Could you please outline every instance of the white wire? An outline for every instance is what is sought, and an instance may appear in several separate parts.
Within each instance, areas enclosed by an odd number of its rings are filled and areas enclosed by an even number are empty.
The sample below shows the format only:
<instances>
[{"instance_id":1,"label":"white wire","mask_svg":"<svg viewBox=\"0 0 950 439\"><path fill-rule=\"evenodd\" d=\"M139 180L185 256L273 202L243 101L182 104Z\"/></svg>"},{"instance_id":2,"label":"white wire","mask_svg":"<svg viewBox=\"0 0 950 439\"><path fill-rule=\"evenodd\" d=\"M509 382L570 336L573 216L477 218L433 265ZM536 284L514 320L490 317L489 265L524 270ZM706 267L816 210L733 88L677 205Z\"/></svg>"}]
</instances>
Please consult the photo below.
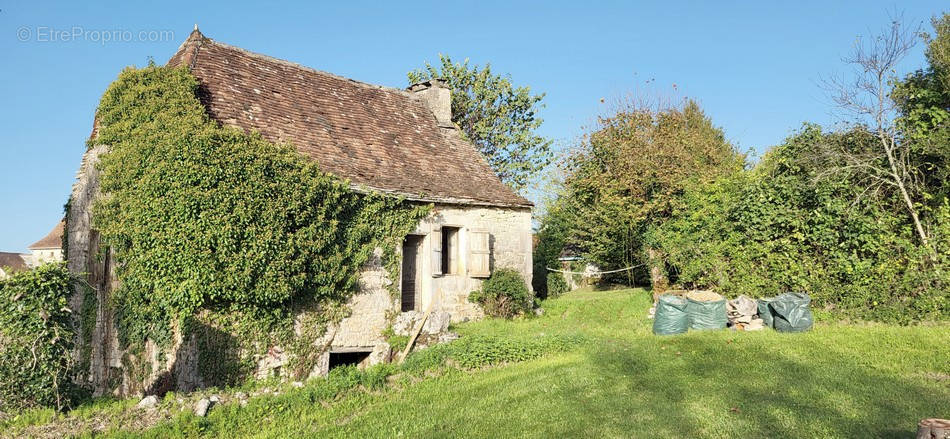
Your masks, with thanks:
<instances>
[{"instance_id":1,"label":"white wire","mask_svg":"<svg viewBox=\"0 0 950 439\"><path fill-rule=\"evenodd\" d=\"M555 269L548 267L544 267L549 271L568 274L591 275L595 276L600 275L630 270L638 267L646 265L644 263L620 269L606 271L588 272L579 272L560 270Z\"/></svg>"}]
</instances>

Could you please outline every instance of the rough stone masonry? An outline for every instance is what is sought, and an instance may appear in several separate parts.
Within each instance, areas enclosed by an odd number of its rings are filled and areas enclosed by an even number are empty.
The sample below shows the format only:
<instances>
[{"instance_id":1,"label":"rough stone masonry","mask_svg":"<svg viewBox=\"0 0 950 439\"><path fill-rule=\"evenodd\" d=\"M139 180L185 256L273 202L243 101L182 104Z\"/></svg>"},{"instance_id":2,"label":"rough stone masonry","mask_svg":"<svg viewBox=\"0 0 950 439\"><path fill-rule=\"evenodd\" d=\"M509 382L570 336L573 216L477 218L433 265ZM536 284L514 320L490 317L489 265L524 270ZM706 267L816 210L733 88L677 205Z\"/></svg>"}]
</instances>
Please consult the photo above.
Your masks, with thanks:
<instances>
[{"instance_id":1,"label":"rough stone masonry","mask_svg":"<svg viewBox=\"0 0 950 439\"><path fill-rule=\"evenodd\" d=\"M168 66L187 66L202 86L199 98L215 121L250 132L257 131L268 141L292 143L302 155L317 161L324 170L351 181L355 190L376 192L434 205L433 211L406 240L399 279L389 279L378 254L362 270L359 293L348 303L352 314L330 328L312 347L319 355L310 375L324 375L335 362L359 360L361 366L389 360L391 352L382 332L393 324L398 334L409 333L425 311L431 312L419 343L428 344L452 337L446 334L447 324L481 317L481 310L466 299L496 268L511 268L521 273L530 287L532 264L531 221L532 204L502 183L473 145L464 140L451 120L451 93L440 80L432 80L401 90L363 83L220 43L205 37L196 29L169 60ZM97 303L87 378L97 394L127 395L164 389L190 390L204 385L195 338L183 339L178 331L170 349L163 351L147 341L144 355L150 372L140 382L125 367L110 306L110 294L118 288L111 251L100 248L98 233L93 226L92 206L100 194L97 160L108 151L108 145L95 145L96 131L94 123L91 148L84 154L67 212L68 267L85 278L85 285L79 286L70 303L78 316L90 288ZM256 354L258 376L284 374L288 357L284 346L270 346ZM403 297L393 298L389 286L394 286Z\"/></svg>"}]
</instances>

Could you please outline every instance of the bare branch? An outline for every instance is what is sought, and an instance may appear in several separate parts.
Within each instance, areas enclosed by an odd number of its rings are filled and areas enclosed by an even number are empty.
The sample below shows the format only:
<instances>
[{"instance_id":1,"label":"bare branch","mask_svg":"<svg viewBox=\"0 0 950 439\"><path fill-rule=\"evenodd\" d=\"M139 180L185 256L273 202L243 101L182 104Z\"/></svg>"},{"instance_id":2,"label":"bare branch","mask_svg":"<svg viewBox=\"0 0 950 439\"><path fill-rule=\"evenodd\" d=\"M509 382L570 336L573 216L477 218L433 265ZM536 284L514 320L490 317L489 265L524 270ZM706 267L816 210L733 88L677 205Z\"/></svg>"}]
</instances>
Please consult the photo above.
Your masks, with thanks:
<instances>
[{"instance_id":1,"label":"bare branch","mask_svg":"<svg viewBox=\"0 0 950 439\"><path fill-rule=\"evenodd\" d=\"M909 141L901 138L895 125L897 106L891 97L891 82L896 78L898 65L915 47L921 26L911 28L903 25L902 18L898 15L884 31L872 38L867 39L859 38L852 54L842 60L852 67L851 79L835 76L822 82L838 107L851 118L850 129L857 131L866 130L876 138L870 150L853 151L829 145L820 145L815 158L823 162L817 175L818 179L844 175L865 186L856 195L856 201L868 194L878 194L883 187L892 187L901 198L923 244L933 250L928 232L921 223L916 200L921 194L921 183L920 172L912 165Z\"/></svg>"}]
</instances>

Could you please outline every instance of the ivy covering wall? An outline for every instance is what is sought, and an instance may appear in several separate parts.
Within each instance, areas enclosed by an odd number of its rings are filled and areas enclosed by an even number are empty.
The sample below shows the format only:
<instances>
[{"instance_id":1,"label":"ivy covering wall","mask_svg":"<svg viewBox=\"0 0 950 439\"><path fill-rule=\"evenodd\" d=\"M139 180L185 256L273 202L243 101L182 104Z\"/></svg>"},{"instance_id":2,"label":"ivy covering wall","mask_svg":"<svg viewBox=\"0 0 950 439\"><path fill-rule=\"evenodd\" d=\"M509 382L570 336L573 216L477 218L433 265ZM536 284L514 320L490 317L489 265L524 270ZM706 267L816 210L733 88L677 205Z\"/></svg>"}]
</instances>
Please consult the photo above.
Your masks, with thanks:
<instances>
[{"instance_id":1,"label":"ivy covering wall","mask_svg":"<svg viewBox=\"0 0 950 439\"><path fill-rule=\"evenodd\" d=\"M120 343L135 355L149 338L164 348L170 346L175 331L203 336L198 343L209 353L203 360L205 373L218 372L210 381L224 383L249 372L249 360L231 354L278 343L289 344L294 332L294 316L305 309L324 317L310 319L313 328L302 331L316 338L328 322L346 315L343 305L358 288L360 270L380 247L385 268L398 274L397 250L404 237L428 214L430 207L376 194L353 191L348 182L321 171L316 163L300 155L291 145L270 143L256 133L248 133L213 122L198 98L199 84L186 68L150 67L125 69L105 93L97 110L98 134L89 143L109 146L100 163L102 197L94 207L94 227L100 231L103 246L113 249L119 286L112 297ZM235 357L234 365L206 364L210 356Z\"/></svg>"},{"instance_id":2,"label":"ivy covering wall","mask_svg":"<svg viewBox=\"0 0 950 439\"><path fill-rule=\"evenodd\" d=\"M81 391L72 381L74 366L71 354L75 335L67 299L71 291L69 274L64 264L53 263L41 266L33 270L18 272L8 279L0 280L0 411L19 410L40 406L47 406L62 409L72 406Z\"/></svg>"}]
</instances>

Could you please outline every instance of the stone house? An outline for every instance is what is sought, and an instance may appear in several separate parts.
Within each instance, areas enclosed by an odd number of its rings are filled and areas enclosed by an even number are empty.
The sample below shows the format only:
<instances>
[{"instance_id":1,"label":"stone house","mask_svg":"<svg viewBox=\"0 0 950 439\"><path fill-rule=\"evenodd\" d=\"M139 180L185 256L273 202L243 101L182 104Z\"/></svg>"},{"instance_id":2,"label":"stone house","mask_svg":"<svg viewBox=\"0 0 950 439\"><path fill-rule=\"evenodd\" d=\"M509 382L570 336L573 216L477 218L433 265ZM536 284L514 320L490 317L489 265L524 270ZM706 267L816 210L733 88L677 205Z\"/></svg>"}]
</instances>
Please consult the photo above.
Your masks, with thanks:
<instances>
[{"instance_id":1,"label":"stone house","mask_svg":"<svg viewBox=\"0 0 950 439\"><path fill-rule=\"evenodd\" d=\"M321 355L313 374L324 374L333 364L386 362L389 350L382 333L392 322L387 317L398 311L397 319L410 326L423 311L431 311L437 323L426 325L436 331L448 324L480 317L482 311L466 299L497 267L516 269L530 282L532 272L531 215L533 205L500 181L474 146L465 140L451 120L451 91L438 80L416 84L404 90L363 83L213 41L195 29L169 61L169 66L187 66L199 82L199 97L214 121L250 132L257 131L268 141L292 143L303 155L317 161L323 170L349 180L355 190L380 192L422 203L433 203L434 209L403 242L401 279L389 279L378 259L363 268L359 293L350 301L351 315L327 332L329 349ZM99 304L107 303L109 292L116 286L110 257L98 257L98 234L92 227L89 207L98 195L98 172L94 164L107 147L97 145L85 154L74 186L68 220L68 264L72 272L87 273L87 283L95 289ZM100 394L109 380L109 368L121 367L119 350L108 309L98 306L90 375ZM259 359L259 373L281 364L285 359L272 351ZM385 285L397 281L401 296L395 303ZM79 293L71 306L81 306Z\"/></svg>"},{"instance_id":2,"label":"stone house","mask_svg":"<svg viewBox=\"0 0 950 439\"><path fill-rule=\"evenodd\" d=\"M48 262L58 262L63 260L62 241L65 222L60 221L45 237L29 246L30 253L20 253L0 252L0 279L4 279L10 277L15 272L28 270L36 267Z\"/></svg>"},{"instance_id":3,"label":"stone house","mask_svg":"<svg viewBox=\"0 0 950 439\"><path fill-rule=\"evenodd\" d=\"M28 266L35 267L48 262L59 262L63 260L63 255L62 242L65 223L61 220L46 236L29 246L30 254L28 257Z\"/></svg>"}]
</instances>

